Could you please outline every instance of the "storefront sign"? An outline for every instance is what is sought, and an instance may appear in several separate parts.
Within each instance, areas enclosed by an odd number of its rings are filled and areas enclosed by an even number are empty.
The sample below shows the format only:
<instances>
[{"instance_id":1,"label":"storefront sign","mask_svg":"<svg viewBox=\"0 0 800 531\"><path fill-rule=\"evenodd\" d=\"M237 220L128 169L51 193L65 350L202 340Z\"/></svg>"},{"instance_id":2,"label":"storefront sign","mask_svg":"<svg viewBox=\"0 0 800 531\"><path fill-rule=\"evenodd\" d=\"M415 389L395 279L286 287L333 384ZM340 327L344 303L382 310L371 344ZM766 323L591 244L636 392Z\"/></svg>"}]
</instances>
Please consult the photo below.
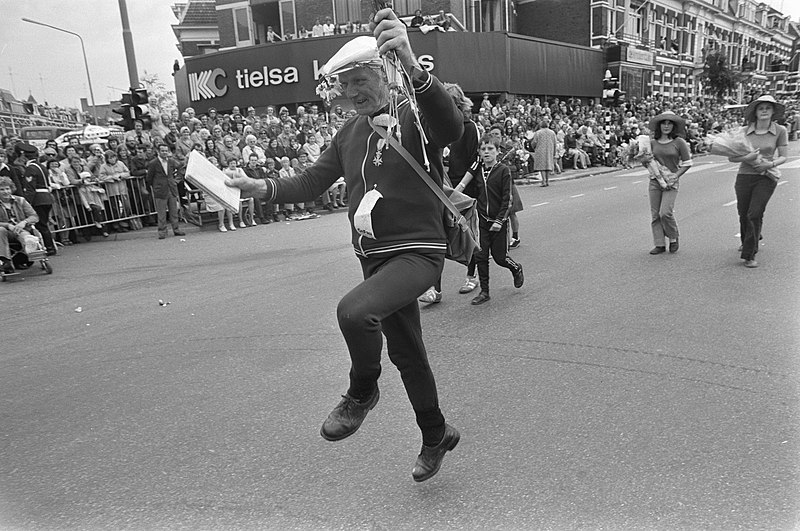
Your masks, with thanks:
<instances>
[{"instance_id":1,"label":"storefront sign","mask_svg":"<svg viewBox=\"0 0 800 531\"><path fill-rule=\"evenodd\" d=\"M443 81L459 83L467 93L486 92L508 92L518 94L545 94L557 96L599 97L602 89L603 54L598 50L495 32L484 33L456 32L424 34L409 31L409 37L421 65ZM184 69L175 76L177 97L180 108L192 106L198 114L206 112L208 108L230 109L234 106L262 108L269 104L278 105L318 101L316 90L320 68L352 35L338 35L253 46L188 58ZM558 68L569 63L570 68Z\"/></svg>"},{"instance_id":2,"label":"storefront sign","mask_svg":"<svg viewBox=\"0 0 800 531\"><path fill-rule=\"evenodd\" d=\"M631 47L628 47L626 51L626 60L632 63L641 64L651 66L654 64L654 53L649 51L639 49Z\"/></svg>"}]
</instances>

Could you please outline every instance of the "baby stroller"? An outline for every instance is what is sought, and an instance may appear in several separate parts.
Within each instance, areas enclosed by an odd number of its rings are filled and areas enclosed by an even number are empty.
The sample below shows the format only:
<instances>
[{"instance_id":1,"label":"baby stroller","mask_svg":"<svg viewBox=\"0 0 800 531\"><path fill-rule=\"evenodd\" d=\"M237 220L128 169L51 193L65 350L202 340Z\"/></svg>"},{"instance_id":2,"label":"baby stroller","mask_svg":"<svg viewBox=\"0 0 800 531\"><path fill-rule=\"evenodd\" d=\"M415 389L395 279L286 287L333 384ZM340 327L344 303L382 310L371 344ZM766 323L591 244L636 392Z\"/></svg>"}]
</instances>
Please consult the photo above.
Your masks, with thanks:
<instances>
[{"instance_id":1,"label":"baby stroller","mask_svg":"<svg viewBox=\"0 0 800 531\"><path fill-rule=\"evenodd\" d=\"M19 275L20 271L30 269L38 260L41 269L50 275L53 271L48 259L41 234L34 226L29 226L26 230L38 240L35 250L30 249L26 252L22 243L16 240L9 241L9 246L11 253L11 262L13 263L15 271L9 273L0 271L0 281L5 282L7 278Z\"/></svg>"}]
</instances>

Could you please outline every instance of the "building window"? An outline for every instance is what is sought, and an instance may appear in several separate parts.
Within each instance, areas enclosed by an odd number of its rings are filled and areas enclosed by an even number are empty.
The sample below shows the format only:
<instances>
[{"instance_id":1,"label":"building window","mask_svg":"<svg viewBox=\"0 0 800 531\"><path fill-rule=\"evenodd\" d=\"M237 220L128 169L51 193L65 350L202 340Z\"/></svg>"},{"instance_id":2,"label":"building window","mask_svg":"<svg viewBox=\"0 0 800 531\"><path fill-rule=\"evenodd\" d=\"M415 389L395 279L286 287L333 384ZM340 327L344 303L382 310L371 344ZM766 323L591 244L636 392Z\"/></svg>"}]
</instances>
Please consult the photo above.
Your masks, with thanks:
<instances>
[{"instance_id":1,"label":"building window","mask_svg":"<svg viewBox=\"0 0 800 531\"><path fill-rule=\"evenodd\" d=\"M296 35L297 28L296 24L295 7L294 0L280 0L279 4L281 24L281 30L284 35Z\"/></svg>"},{"instance_id":2,"label":"building window","mask_svg":"<svg viewBox=\"0 0 800 531\"><path fill-rule=\"evenodd\" d=\"M338 24L344 24L348 22L358 21L362 21L361 10L361 4L360 0L334 0L334 8L335 22Z\"/></svg>"},{"instance_id":3,"label":"building window","mask_svg":"<svg viewBox=\"0 0 800 531\"><path fill-rule=\"evenodd\" d=\"M243 45L252 44L251 40L250 17L248 8L233 9L235 36L237 45Z\"/></svg>"},{"instance_id":4,"label":"building window","mask_svg":"<svg viewBox=\"0 0 800 531\"><path fill-rule=\"evenodd\" d=\"M413 14L417 10L422 8L422 0L394 0L394 11L400 16Z\"/></svg>"}]
</instances>

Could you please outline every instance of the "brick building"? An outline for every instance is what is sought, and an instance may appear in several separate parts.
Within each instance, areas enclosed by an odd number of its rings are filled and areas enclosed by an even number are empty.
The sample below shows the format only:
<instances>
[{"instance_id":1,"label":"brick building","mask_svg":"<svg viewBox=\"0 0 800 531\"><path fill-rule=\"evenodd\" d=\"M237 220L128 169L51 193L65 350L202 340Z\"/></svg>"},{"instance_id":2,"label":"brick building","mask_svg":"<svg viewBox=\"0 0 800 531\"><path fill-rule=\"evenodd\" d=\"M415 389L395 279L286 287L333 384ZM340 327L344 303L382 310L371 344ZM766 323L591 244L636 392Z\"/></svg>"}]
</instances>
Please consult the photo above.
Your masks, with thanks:
<instances>
[{"instance_id":1,"label":"brick building","mask_svg":"<svg viewBox=\"0 0 800 531\"><path fill-rule=\"evenodd\" d=\"M658 92L670 97L696 97L704 94L699 79L707 52L722 51L743 79L732 99L745 100L750 94L768 92L782 98L797 95L800 42L798 26L777 10L755 0L425 0L394 0L395 11L401 16L410 16L418 8L427 16L444 10L457 30L474 36L473 40L455 38L447 33L437 42L439 54L446 54L445 46L458 45L466 56L484 53L487 46L494 51L488 62L505 62L509 68L496 74L506 77L500 87L487 76L483 81L493 86L476 86L471 78L449 70L447 80L470 85L473 93L485 91L501 97L507 93L541 96L597 98L602 94L602 73L608 68L620 81L620 88L629 95L641 98ZM188 65L196 56L216 49L223 54L263 46L282 46L260 50L265 60L259 68L273 67L287 57L299 57L305 61L312 48L303 37L317 22L329 20L338 27L368 20L373 8L372 0L188 0L188 4L177 4L174 10L183 17L175 32ZM204 98L223 97L226 86L203 86L213 77L218 80L233 73L239 56L229 53L219 57L220 65L205 61L189 69L188 74L197 76L182 86L176 77L176 90L185 94L193 81L195 90L191 102L202 102ZM564 63L598 78L592 89L561 76ZM266 45L268 27L280 36L284 42ZM204 41L193 25L202 20L208 33ZM532 77L528 85L513 82L515 77ZM488 34L503 35L503 42L488 38ZM284 94L280 103L292 104ZM276 60L271 53L281 53Z\"/></svg>"},{"instance_id":2,"label":"brick building","mask_svg":"<svg viewBox=\"0 0 800 531\"><path fill-rule=\"evenodd\" d=\"M173 5L172 10L179 23L172 25L173 31L178 41L177 47L184 58L215 51L219 49L220 38L215 0L191 0L186 3Z\"/></svg>"}]
</instances>

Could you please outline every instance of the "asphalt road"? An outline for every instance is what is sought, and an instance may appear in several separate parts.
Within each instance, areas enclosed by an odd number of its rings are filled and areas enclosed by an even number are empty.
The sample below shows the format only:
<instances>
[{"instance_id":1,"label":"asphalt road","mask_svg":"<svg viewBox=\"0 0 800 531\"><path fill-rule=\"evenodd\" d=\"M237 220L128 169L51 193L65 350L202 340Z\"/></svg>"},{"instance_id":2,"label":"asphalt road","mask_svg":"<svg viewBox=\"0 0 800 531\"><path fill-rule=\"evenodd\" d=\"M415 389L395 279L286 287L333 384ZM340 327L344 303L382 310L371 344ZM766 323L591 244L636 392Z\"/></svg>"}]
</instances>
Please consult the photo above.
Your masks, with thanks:
<instances>
[{"instance_id":1,"label":"asphalt road","mask_svg":"<svg viewBox=\"0 0 800 531\"><path fill-rule=\"evenodd\" d=\"M349 360L335 321L335 303L360 278L342 211L314 220L257 227L224 234L189 226L187 237L156 240L153 229L68 248L52 259L53 275L26 273L24 281L0 284L5 319L0 336L0 529L420 529L511 530L642 529L800 529L800 379L797 372L800 348L800 215L800 143L793 142L782 182L768 206L758 270L745 269L738 257L738 225L733 188L734 164L704 156L682 181L677 207L682 249L674 255L652 256L645 175L641 169L520 188L526 208L520 215L522 246L511 252L525 266L526 286L514 290L511 275L492 264L492 301L478 308L457 292L465 271L455 263L445 266L443 303L422 310L425 335L445 414L463 435L436 478L418 485L409 477L421 441L397 372L386 360L380 402L356 435L338 443L325 442L317 431L346 388Z\"/></svg>"}]
</instances>

